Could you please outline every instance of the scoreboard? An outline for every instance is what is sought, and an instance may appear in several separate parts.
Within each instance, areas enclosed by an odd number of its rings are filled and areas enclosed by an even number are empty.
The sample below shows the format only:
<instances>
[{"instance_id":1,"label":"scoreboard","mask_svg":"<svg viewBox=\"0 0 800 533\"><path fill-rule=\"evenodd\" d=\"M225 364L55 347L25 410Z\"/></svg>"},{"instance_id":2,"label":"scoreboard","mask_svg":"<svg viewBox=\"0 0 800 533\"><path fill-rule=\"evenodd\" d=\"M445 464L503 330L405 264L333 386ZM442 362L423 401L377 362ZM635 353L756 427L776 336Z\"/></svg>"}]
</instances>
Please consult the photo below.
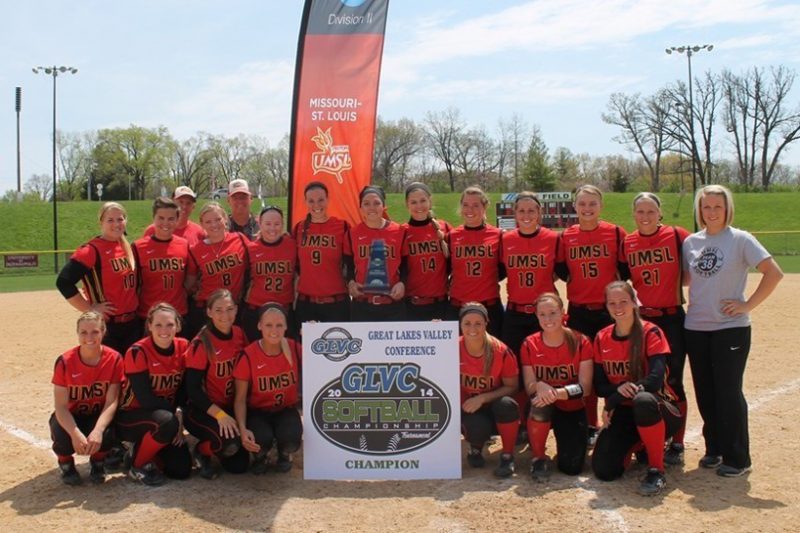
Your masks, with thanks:
<instances>
[{"instance_id":1,"label":"scoreboard","mask_svg":"<svg viewBox=\"0 0 800 533\"><path fill-rule=\"evenodd\" d=\"M540 225L552 229L563 229L577 223L577 215L574 208L573 199L573 194L569 192L543 192L535 194L542 205ZM514 202L518 193L505 193L496 205L497 226L502 229L512 229L516 227L516 223L514 219Z\"/></svg>"}]
</instances>

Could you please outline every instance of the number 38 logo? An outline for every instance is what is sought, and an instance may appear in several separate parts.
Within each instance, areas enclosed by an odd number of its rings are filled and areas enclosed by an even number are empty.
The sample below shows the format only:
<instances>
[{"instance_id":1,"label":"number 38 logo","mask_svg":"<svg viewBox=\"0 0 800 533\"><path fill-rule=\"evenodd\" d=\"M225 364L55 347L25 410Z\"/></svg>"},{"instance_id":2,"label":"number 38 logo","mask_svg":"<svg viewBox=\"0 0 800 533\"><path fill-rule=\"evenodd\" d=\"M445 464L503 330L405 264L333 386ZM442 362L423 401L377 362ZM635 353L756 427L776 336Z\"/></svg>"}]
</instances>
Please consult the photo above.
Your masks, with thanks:
<instances>
[{"instance_id":1,"label":"number 38 logo","mask_svg":"<svg viewBox=\"0 0 800 533\"><path fill-rule=\"evenodd\" d=\"M704 277L710 277L716 274L722 267L724 260L724 256L721 250L715 247L711 247L703 250L694 265L694 269L697 274Z\"/></svg>"}]
</instances>

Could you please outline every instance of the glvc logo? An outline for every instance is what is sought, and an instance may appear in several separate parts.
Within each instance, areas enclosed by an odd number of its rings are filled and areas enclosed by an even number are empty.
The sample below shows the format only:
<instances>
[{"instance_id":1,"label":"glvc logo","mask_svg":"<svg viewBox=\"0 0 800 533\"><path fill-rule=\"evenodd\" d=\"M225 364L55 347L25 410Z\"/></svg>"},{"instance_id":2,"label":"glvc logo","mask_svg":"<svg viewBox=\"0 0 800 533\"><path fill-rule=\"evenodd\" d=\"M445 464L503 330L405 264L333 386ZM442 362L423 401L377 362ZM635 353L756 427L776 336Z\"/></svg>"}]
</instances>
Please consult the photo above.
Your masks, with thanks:
<instances>
[{"instance_id":1,"label":"glvc logo","mask_svg":"<svg viewBox=\"0 0 800 533\"><path fill-rule=\"evenodd\" d=\"M354 338L346 329L339 327L334 327L325 331L320 337L311 343L311 349L312 353L323 356L327 359L334 362L340 362L361 351L362 343L362 339Z\"/></svg>"}]
</instances>

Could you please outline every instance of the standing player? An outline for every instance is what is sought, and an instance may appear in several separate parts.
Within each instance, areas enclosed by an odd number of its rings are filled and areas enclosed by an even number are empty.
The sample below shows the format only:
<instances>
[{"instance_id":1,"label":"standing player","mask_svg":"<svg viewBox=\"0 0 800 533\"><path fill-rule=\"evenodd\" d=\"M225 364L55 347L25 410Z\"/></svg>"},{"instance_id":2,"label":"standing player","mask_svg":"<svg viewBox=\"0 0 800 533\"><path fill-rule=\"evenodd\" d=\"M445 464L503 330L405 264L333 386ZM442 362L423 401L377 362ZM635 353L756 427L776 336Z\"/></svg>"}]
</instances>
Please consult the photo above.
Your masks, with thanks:
<instances>
[{"instance_id":1,"label":"standing player","mask_svg":"<svg viewBox=\"0 0 800 533\"><path fill-rule=\"evenodd\" d=\"M354 265L352 276L348 283L348 289L352 298L351 317L352 321L401 321L405 319L405 305L403 301L405 290L404 278L405 262L401 255L404 237L404 230L399 224L384 218L385 206L385 192L378 186L365 186L360 193L360 210L363 221L350 230L350 239ZM385 265L390 290L389 294L371 294L367 292L365 285L370 263L373 243L379 239L384 242L385 252Z\"/></svg>"},{"instance_id":2,"label":"standing player","mask_svg":"<svg viewBox=\"0 0 800 533\"><path fill-rule=\"evenodd\" d=\"M535 481L546 481L549 477L551 468L546 452L546 443L551 427L556 440L558 469L568 475L578 475L583 468L587 449L587 421L583 398L591 392L593 373L593 354L590 342L587 337L564 326L564 304L556 293L549 292L539 296L535 302L537 317L542 330L526 338L522 345L520 357L526 392L531 402L530 416L527 421L528 434L533 460L531 467L531 475Z\"/></svg>"},{"instance_id":3,"label":"standing player","mask_svg":"<svg viewBox=\"0 0 800 533\"><path fill-rule=\"evenodd\" d=\"M200 213L200 221L208 237L190 249L190 259L188 265L186 286L192 288L197 284L197 291L194 295L194 306L189 311L189 331L187 337L194 335L206 322L206 303L211 293L220 288L229 289L235 301L240 302L249 264L247 241L241 233L227 231L225 223L226 215L220 205L215 202L210 202L203 207Z\"/></svg>"},{"instance_id":4,"label":"standing player","mask_svg":"<svg viewBox=\"0 0 800 533\"><path fill-rule=\"evenodd\" d=\"M297 268L297 248L295 240L284 231L283 211L275 206L267 206L262 209L259 218L260 230L256 240L248 244L250 260L249 287L244 298L245 306L242 313L242 324L249 341L253 342L261 337L258 328L258 308L266 302L278 302L286 309L289 317L290 336L295 337L292 307L295 299L295 279Z\"/></svg>"},{"instance_id":5,"label":"standing player","mask_svg":"<svg viewBox=\"0 0 800 533\"><path fill-rule=\"evenodd\" d=\"M506 275L500 260L502 233L500 229L486 223L486 211L490 198L478 187L472 186L463 191L460 201L460 212L464 223L450 232L448 237L451 259L450 301L446 316L448 320L458 320L460 308L468 301L478 301L488 310L489 334L499 338L502 331L503 308L499 291L499 283Z\"/></svg>"},{"instance_id":6,"label":"standing player","mask_svg":"<svg viewBox=\"0 0 800 533\"><path fill-rule=\"evenodd\" d=\"M184 420L187 430L198 439L195 455L201 477L212 480L218 475L211 458L216 455L224 469L233 473L243 473L248 467L249 455L241 446L237 424L233 416L234 390L233 370L237 359L246 346L246 339L242 330L234 325L238 307L227 289L218 289L208 298L206 310L210 323L203 327L192 341L186 354L186 386L189 408Z\"/></svg>"},{"instance_id":7,"label":"standing player","mask_svg":"<svg viewBox=\"0 0 800 533\"><path fill-rule=\"evenodd\" d=\"M406 259L407 268L406 293L406 315L409 320L429 321L436 319L443 320L447 309L448 275L449 268L448 264L449 252L447 237L452 228L446 221L434 219L432 211L432 193L428 186L419 182L413 182L405 188L406 205L410 215L409 221L401 226L406 231L402 254Z\"/></svg>"},{"instance_id":8,"label":"standing player","mask_svg":"<svg viewBox=\"0 0 800 533\"><path fill-rule=\"evenodd\" d=\"M494 474L502 478L511 476L515 470L513 453L519 429L519 407L513 396L517 390L519 373L515 355L500 341L487 332L488 311L481 303L469 302L462 307L460 314L460 326L462 334L459 343L462 434L470 447L467 457L468 464L475 469L485 465L482 449L491 436L500 433L502 444L502 452L499 466L495 469Z\"/></svg>"},{"instance_id":9,"label":"standing player","mask_svg":"<svg viewBox=\"0 0 800 533\"><path fill-rule=\"evenodd\" d=\"M610 282L619 279L622 243L626 235L625 229L599 219L602 207L602 192L594 185L583 185L576 190L574 203L579 223L566 229L561 235L560 252L556 272L567 284L568 314L568 326L593 340L598 331L612 322L604 304L604 289ZM590 445L594 442L598 425L596 396L592 395L586 398Z\"/></svg>"},{"instance_id":10,"label":"standing player","mask_svg":"<svg viewBox=\"0 0 800 533\"><path fill-rule=\"evenodd\" d=\"M231 213L228 220L228 231L235 233L240 233L250 240L254 239L257 234L259 229L257 221L251 212L252 200L252 195L249 189L248 183L243 179L234 179L229 183L227 200L231 209Z\"/></svg>"},{"instance_id":11,"label":"standing player","mask_svg":"<svg viewBox=\"0 0 800 533\"><path fill-rule=\"evenodd\" d=\"M328 200L328 189L322 182L311 182L305 186L304 195L308 212L305 219L295 225L292 235L298 246L298 270L297 299L295 309L298 332L305 321L325 322L349 320L350 306L344 273L345 263L352 260L349 237L349 225L344 221L327 214Z\"/></svg>"},{"instance_id":12,"label":"standing player","mask_svg":"<svg viewBox=\"0 0 800 533\"><path fill-rule=\"evenodd\" d=\"M125 354L124 363L126 378L123 393L123 400L117 415L117 428L119 439L135 443L128 453L130 464L129 477L146 485L162 485L165 481L165 476L175 479L185 479L190 476L192 464L191 457L183 436L182 414L178 406L184 402L181 397L185 366L185 353L189 340L175 337L180 329L180 316L173 306L161 302L150 309L146 323L148 336L134 344Z\"/></svg>"},{"instance_id":13,"label":"standing player","mask_svg":"<svg viewBox=\"0 0 800 533\"><path fill-rule=\"evenodd\" d=\"M57 455L62 481L68 485L80 485L82 481L74 463L73 454L88 455L90 459L90 480L94 483L102 483L105 479L104 459L112 444L112 423L118 404L120 385L124 377L122 359L119 353L101 344L105 331L105 325L102 315L94 311L86 311L78 318L77 327L79 345L63 353L56 360L53 376L55 410L49 422L54 451Z\"/></svg>"},{"instance_id":14,"label":"standing player","mask_svg":"<svg viewBox=\"0 0 800 533\"><path fill-rule=\"evenodd\" d=\"M595 369L594 374L594 385L598 395L606 399L603 413L604 427L598 437L592 457L592 467L596 476L601 480L610 481L620 477L630 462L632 453L643 446L650 466L639 488L640 494L650 496L661 492L666 485L664 470L664 443L680 426L680 413L675 403L676 397L665 381L666 360L670 353L670 348L662 331L653 324L640 319L635 291L626 281L614 281L606 287L606 306L615 323L598 332L594 344Z\"/></svg>"},{"instance_id":15,"label":"standing player","mask_svg":"<svg viewBox=\"0 0 800 533\"><path fill-rule=\"evenodd\" d=\"M783 277L782 271L766 249L749 233L732 227L734 208L732 193L726 187L709 184L698 191L695 200L695 215L700 231L689 236L684 243L683 252L684 267L689 277L689 304L685 322L687 348L698 407L702 418L706 451L699 464L703 468L717 468L718 476L737 477L749 472L752 466L749 450L748 407L742 390L743 376L751 342L750 313L770 295ZM746 300L744 294L749 268L755 268L762 274L756 289Z\"/></svg>"},{"instance_id":16,"label":"standing player","mask_svg":"<svg viewBox=\"0 0 800 533\"><path fill-rule=\"evenodd\" d=\"M172 235L186 239L189 245L192 246L201 240L205 239L206 235L201 226L191 221L190 216L196 204L196 196L192 189L187 186L179 186L174 190L172 198L179 207L177 225ZM142 237L147 237L153 235L155 231L155 224L150 224L145 231Z\"/></svg>"},{"instance_id":17,"label":"standing player","mask_svg":"<svg viewBox=\"0 0 800 533\"><path fill-rule=\"evenodd\" d=\"M684 319L682 284L682 244L689 232L682 228L662 225L661 202L655 194L643 191L633 199L633 213L637 230L626 236L623 242L623 257L626 269L640 302L639 314L659 327L667 338L671 351L667 359L667 379L669 385L678 398L678 406L682 415L680 427L673 436L664 458L665 464L676 465L683 464L684 438L687 409L687 404L683 380L683 372L685 364Z\"/></svg>"},{"instance_id":18,"label":"standing player","mask_svg":"<svg viewBox=\"0 0 800 533\"><path fill-rule=\"evenodd\" d=\"M122 354L141 334L141 324L136 313L138 304L136 264L132 249L125 236L127 213L121 204L107 201L100 209L99 216L101 235L78 248L64 266L56 279L56 286L65 299L76 309L81 312L93 310L103 315L108 324L103 343ZM77 283L82 282L83 292L78 290Z\"/></svg>"},{"instance_id":19,"label":"standing player","mask_svg":"<svg viewBox=\"0 0 800 533\"><path fill-rule=\"evenodd\" d=\"M172 305L185 319L188 313L187 292L184 285L189 254L188 241L174 235L179 213L178 205L170 199L161 197L155 200L153 206L153 233L136 241L132 248L138 265L140 294L139 299L138 315L143 321L152 306L160 302L166 302Z\"/></svg>"},{"instance_id":20,"label":"standing player","mask_svg":"<svg viewBox=\"0 0 800 533\"><path fill-rule=\"evenodd\" d=\"M300 385L300 346L286 337L287 319L285 312L278 303L267 303L259 310L259 328L263 337L248 346L234 368L235 388L235 414L244 448L255 455L251 470L258 475L267 471L267 456L275 441L277 445L278 457L275 467L280 472L288 472L292 467L292 453L299 449L302 436L302 423L298 408Z\"/></svg>"}]
</instances>

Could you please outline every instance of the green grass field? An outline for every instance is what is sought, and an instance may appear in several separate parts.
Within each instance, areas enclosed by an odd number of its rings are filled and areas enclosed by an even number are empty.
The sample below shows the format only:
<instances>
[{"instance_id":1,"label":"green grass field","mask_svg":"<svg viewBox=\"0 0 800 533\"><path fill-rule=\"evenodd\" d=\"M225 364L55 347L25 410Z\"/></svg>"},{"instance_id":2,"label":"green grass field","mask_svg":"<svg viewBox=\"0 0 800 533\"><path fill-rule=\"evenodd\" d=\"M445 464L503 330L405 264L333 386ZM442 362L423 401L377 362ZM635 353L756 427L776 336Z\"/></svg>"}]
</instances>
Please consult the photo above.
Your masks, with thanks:
<instances>
[{"instance_id":1,"label":"green grass field","mask_svg":"<svg viewBox=\"0 0 800 533\"><path fill-rule=\"evenodd\" d=\"M800 195L791 193L740 193L735 196L736 206L735 226L758 234L759 240L774 254L786 272L800 272L800 233L780 233L785 232L800 231L800 219L793 213ZM52 251L52 205L48 203L0 203L0 251ZM59 224L59 248L69 252L98 233L97 216L100 202L63 202L58 204ZM53 263L50 255L40 255L40 268L25 275L6 271L0 263L0 292L52 288ZM661 194L665 223L692 229L692 208L690 195L681 196L676 193ZM629 230L634 228L630 204L635 193L610 193L605 196L603 218L621 225ZM151 220L151 201L123 202L129 213L128 232L132 240L140 235ZM435 194L435 211L438 217L446 219L453 225L459 225L457 209L460 194ZM389 213L393 219L403 221L408 217L402 194L390 194L388 198ZM499 201L501 194L491 194L490 222L495 223L494 203ZM286 197L267 200L282 207L286 207ZM256 213L261 207L257 199L252 206ZM200 207L208 200L200 200L194 218Z\"/></svg>"}]
</instances>

